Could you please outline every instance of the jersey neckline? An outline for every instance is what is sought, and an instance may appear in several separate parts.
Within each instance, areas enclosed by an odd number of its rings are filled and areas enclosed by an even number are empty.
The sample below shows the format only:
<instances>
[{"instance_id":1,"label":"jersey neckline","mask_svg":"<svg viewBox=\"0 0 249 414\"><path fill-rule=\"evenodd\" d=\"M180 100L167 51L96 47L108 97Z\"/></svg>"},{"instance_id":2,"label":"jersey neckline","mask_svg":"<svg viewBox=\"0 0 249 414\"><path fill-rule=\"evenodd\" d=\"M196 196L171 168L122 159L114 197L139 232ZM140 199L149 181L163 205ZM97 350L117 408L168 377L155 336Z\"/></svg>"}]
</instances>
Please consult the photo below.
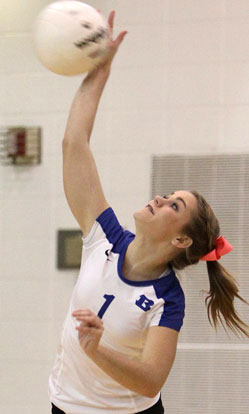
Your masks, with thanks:
<instances>
[{"instance_id":1,"label":"jersey neckline","mask_svg":"<svg viewBox=\"0 0 249 414\"><path fill-rule=\"evenodd\" d=\"M132 241L133 240L128 240L125 247L119 255L117 266L118 274L119 278L125 283L132 286L146 286L153 285L157 284L160 279L160 283L162 283L162 281L170 278L171 279L174 273L174 272L171 265L169 265L169 268L167 273L163 277L162 275L159 277L155 279L146 280L140 281L133 281L126 278L125 277L122 272L122 268L124 260L125 254L129 245Z\"/></svg>"}]
</instances>

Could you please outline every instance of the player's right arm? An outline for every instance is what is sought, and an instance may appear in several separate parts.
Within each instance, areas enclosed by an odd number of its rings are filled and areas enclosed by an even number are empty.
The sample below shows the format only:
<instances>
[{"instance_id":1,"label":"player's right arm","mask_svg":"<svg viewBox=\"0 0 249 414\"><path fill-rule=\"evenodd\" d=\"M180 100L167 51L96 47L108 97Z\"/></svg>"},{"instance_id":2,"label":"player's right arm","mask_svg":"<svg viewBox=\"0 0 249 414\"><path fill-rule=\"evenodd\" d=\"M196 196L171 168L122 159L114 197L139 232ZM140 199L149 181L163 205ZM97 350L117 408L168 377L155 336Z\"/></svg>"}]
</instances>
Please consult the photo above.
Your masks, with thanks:
<instances>
[{"instance_id":1,"label":"player's right arm","mask_svg":"<svg viewBox=\"0 0 249 414\"><path fill-rule=\"evenodd\" d=\"M111 39L109 49L109 53L105 63L101 65L87 76L77 92L72 104L63 141L63 180L66 197L72 212L85 235L89 232L94 222L101 212L107 208L108 204L105 198L96 166L89 144L91 134L99 102L105 85L109 77L112 59L117 51L120 44L125 36L126 32L121 32L115 41ZM113 28L114 12L112 12L108 20L111 32Z\"/></svg>"},{"instance_id":2,"label":"player's right arm","mask_svg":"<svg viewBox=\"0 0 249 414\"><path fill-rule=\"evenodd\" d=\"M108 205L104 195L94 158L90 149L89 142L99 101L106 82L109 76L109 72L103 73L98 72L89 74L77 92L71 107L63 142L63 179L65 192L68 203L73 214L80 226L85 236L88 233L97 217Z\"/></svg>"}]
</instances>

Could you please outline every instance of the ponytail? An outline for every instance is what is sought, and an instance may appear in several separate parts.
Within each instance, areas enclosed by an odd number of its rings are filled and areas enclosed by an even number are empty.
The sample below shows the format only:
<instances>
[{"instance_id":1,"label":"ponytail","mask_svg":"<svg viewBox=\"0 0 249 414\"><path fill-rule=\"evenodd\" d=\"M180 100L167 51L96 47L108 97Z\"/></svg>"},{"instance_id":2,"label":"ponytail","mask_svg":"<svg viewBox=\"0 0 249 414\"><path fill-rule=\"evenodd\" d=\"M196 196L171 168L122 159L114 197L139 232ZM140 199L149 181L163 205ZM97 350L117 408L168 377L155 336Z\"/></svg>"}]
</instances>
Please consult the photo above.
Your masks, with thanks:
<instances>
[{"instance_id":1,"label":"ponytail","mask_svg":"<svg viewBox=\"0 0 249 414\"><path fill-rule=\"evenodd\" d=\"M227 332L227 327L238 336L243 334L249 338L249 326L244 322L240 318L234 307L234 299L237 298L249 306L249 303L239 295L237 282L218 261L221 256L231 251L232 247L220 233L220 228L219 223L212 209L203 196L194 190L190 192L195 196L197 203L197 209L193 212L190 221L182 228L182 233L188 235L193 241L192 245L185 249L182 249L170 263L176 269L180 270L192 265L196 264L201 260L206 260L210 286L210 292L204 292L208 295L205 300L209 322L217 330L219 322Z\"/></svg>"},{"instance_id":2,"label":"ponytail","mask_svg":"<svg viewBox=\"0 0 249 414\"><path fill-rule=\"evenodd\" d=\"M237 283L233 276L229 274L223 266L217 261L207 261L207 267L210 285L210 290L205 300L205 303L207 307L208 318L211 325L216 329L219 322L221 323L226 332L227 332L226 326L238 336L238 334L243 334L249 337L249 326L240 319L234 307L234 299L235 297L239 299L243 302L249 305L249 303L238 294L238 288ZM226 327L224 324L225 320Z\"/></svg>"}]
</instances>

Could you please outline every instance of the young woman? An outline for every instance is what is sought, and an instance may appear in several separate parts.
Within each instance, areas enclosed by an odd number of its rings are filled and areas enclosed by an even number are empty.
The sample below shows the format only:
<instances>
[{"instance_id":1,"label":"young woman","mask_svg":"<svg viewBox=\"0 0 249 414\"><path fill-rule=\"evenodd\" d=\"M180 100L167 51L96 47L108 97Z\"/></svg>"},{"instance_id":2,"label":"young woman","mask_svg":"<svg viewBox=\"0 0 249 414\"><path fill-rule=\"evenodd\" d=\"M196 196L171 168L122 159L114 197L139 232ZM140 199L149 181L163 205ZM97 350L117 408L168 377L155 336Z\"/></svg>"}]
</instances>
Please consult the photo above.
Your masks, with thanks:
<instances>
[{"instance_id":1,"label":"young woman","mask_svg":"<svg viewBox=\"0 0 249 414\"><path fill-rule=\"evenodd\" d=\"M104 196L93 157L89 146L89 142L100 97L110 73L112 60L126 34L123 30L115 40L111 40L108 58L104 63L86 77L75 97L71 109L63 143L63 164L65 193L70 207L82 230L84 244L80 274L74 290L63 328L61 342L49 383L52 413L63 414L132 414L136 413L159 414L164 412L160 396L160 391L169 374L175 358L178 336L184 317L184 294L174 271L196 263L200 260L206 260L210 283L210 291L207 299L208 315L216 326L219 320L230 328L249 336L248 326L240 320L233 306L234 297L240 298L235 280L228 273L218 262L220 256L229 252L233 248L220 234L218 222L210 207L201 195L194 191L178 191L166 196L157 196L142 209L134 213L136 235L123 230ZM114 11L109 16L110 31L113 30Z\"/></svg>"}]
</instances>

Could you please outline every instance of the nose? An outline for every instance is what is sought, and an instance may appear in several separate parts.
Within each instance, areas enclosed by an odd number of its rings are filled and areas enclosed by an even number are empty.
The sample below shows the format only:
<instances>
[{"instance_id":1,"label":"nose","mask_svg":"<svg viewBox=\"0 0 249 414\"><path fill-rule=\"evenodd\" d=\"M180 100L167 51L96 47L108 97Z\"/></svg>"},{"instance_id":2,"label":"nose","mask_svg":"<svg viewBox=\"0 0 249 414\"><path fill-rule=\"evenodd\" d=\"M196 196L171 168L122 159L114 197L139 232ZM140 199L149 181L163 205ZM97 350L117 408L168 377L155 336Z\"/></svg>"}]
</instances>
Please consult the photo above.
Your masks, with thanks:
<instances>
[{"instance_id":1,"label":"nose","mask_svg":"<svg viewBox=\"0 0 249 414\"><path fill-rule=\"evenodd\" d=\"M164 206L165 200L166 199L158 195L154 198L154 201L157 207L161 207L163 204Z\"/></svg>"}]
</instances>

